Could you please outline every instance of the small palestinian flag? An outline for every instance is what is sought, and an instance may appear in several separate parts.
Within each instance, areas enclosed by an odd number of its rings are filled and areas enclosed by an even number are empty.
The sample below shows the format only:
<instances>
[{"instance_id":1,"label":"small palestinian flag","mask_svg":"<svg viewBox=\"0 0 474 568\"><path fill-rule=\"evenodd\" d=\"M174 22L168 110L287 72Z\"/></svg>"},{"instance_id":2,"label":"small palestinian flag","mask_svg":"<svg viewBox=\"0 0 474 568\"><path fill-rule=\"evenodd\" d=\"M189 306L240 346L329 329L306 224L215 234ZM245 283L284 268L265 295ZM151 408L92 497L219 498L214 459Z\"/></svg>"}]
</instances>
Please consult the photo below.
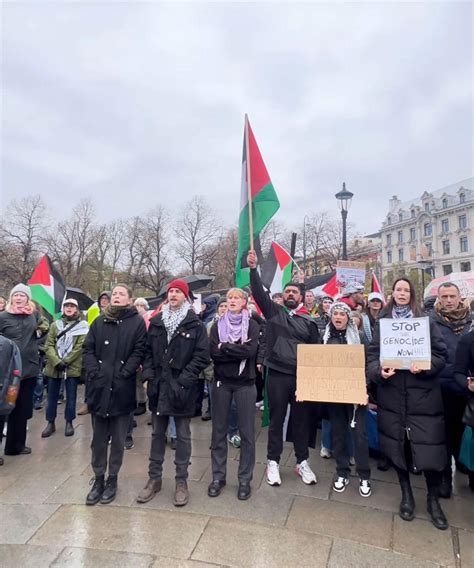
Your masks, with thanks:
<instances>
[{"instance_id":1,"label":"small palestinian flag","mask_svg":"<svg viewBox=\"0 0 474 568\"><path fill-rule=\"evenodd\" d=\"M54 319L58 319L61 315L62 309L62 305L66 292L66 287L60 274L54 267L48 255L44 255L40 260L35 269L28 283L32 294L32 299L45 309Z\"/></svg>"},{"instance_id":2,"label":"small palestinian flag","mask_svg":"<svg viewBox=\"0 0 474 568\"><path fill-rule=\"evenodd\" d=\"M371 288L371 292L375 292L379 293L383 295L382 289L376 276L374 271L372 271L372 277Z\"/></svg>"},{"instance_id":3,"label":"small palestinian flag","mask_svg":"<svg viewBox=\"0 0 474 568\"><path fill-rule=\"evenodd\" d=\"M292 280L292 259L288 252L277 243L273 241L271 245L270 252L262 268L261 280L265 287L272 293L283 292L284 286Z\"/></svg>"},{"instance_id":4,"label":"small palestinian flag","mask_svg":"<svg viewBox=\"0 0 474 568\"><path fill-rule=\"evenodd\" d=\"M338 287L337 286L337 281L336 274L334 274L334 275L321 289L322 293L326 294L331 297L334 298L338 295L339 291Z\"/></svg>"},{"instance_id":5,"label":"small palestinian flag","mask_svg":"<svg viewBox=\"0 0 474 568\"><path fill-rule=\"evenodd\" d=\"M250 275L247 263L247 257L251 242L250 235L249 206L252 212L254 246L258 255L257 244L260 233L281 206L265 165L246 115L245 122L244 144L242 166L241 205L239 218L238 249L236 264L236 286L241 288L249 285Z\"/></svg>"}]
</instances>

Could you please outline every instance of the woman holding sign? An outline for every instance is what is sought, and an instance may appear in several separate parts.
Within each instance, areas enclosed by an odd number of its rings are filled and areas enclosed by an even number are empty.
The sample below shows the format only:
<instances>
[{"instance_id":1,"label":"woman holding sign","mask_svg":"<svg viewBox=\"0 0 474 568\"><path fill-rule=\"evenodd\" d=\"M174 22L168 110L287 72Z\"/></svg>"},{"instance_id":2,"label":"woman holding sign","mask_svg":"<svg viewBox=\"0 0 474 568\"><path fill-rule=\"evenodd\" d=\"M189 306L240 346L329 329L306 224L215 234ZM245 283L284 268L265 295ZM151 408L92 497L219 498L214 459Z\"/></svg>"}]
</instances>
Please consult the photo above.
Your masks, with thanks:
<instances>
[{"instance_id":1,"label":"woman holding sign","mask_svg":"<svg viewBox=\"0 0 474 568\"><path fill-rule=\"evenodd\" d=\"M438 491L441 479L441 473L446 466L447 456L445 442L444 413L440 387L437 376L445 364L446 348L438 331L432 324L428 325L431 347L431 360L429 370L422 370L413 361L408 368L397 369L381 365L380 358L381 342L392 341L395 336L387 337L381 334L381 321L385 318L399 320L395 328L401 328L404 321L423 316L415 300L415 292L412 284L407 278L400 278L393 284L392 297L376 325L372 342L368 349L367 365L370 380L377 384L379 437L381 451L389 458L397 472L402 494L399 513L403 520L411 521L415 515L415 504L409 477L410 468L414 471L423 471L426 479L427 491L427 509L434 526L442 531L448 529L448 523L438 501Z\"/></svg>"}]
</instances>

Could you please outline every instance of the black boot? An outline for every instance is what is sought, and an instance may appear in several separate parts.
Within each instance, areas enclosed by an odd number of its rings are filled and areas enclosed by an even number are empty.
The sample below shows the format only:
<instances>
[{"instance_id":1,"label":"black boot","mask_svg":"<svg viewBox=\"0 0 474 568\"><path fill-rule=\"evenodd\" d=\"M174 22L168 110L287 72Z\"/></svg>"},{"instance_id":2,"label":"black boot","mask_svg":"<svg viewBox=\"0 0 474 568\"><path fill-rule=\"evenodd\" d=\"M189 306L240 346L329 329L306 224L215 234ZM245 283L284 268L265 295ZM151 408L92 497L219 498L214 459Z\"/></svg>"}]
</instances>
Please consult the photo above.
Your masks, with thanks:
<instances>
[{"instance_id":1,"label":"black boot","mask_svg":"<svg viewBox=\"0 0 474 568\"><path fill-rule=\"evenodd\" d=\"M71 421L67 421L65 427L65 435L66 437L73 436L74 434L74 429L73 425Z\"/></svg>"},{"instance_id":2,"label":"black boot","mask_svg":"<svg viewBox=\"0 0 474 568\"><path fill-rule=\"evenodd\" d=\"M47 425L43 431L41 435L42 438L46 438L51 436L56 430L54 421L50 421Z\"/></svg>"},{"instance_id":3,"label":"black boot","mask_svg":"<svg viewBox=\"0 0 474 568\"><path fill-rule=\"evenodd\" d=\"M86 500L86 505L96 505L100 500L104 491L104 476L98 476L92 479L90 483L94 482L92 488L88 494Z\"/></svg>"},{"instance_id":4,"label":"black boot","mask_svg":"<svg viewBox=\"0 0 474 568\"><path fill-rule=\"evenodd\" d=\"M438 497L441 498L448 499L451 497L452 489L452 472L451 468L450 468L442 472L441 480L438 489Z\"/></svg>"},{"instance_id":5,"label":"black boot","mask_svg":"<svg viewBox=\"0 0 474 568\"><path fill-rule=\"evenodd\" d=\"M109 476L106 483L102 496L100 500L101 504L109 504L115 499L117 490L117 476Z\"/></svg>"},{"instance_id":6,"label":"black boot","mask_svg":"<svg viewBox=\"0 0 474 568\"><path fill-rule=\"evenodd\" d=\"M408 521L412 521L415 515L415 502L410 483L409 478L405 479L399 478L400 486L402 494L402 497L399 508L399 515L403 520Z\"/></svg>"},{"instance_id":7,"label":"black boot","mask_svg":"<svg viewBox=\"0 0 474 568\"><path fill-rule=\"evenodd\" d=\"M427 499L427 510L433 524L437 529L441 530L445 530L449 527L448 522L442 510L438 500L437 496L432 494L428 494Z\"/></svg>"}]
</instances>

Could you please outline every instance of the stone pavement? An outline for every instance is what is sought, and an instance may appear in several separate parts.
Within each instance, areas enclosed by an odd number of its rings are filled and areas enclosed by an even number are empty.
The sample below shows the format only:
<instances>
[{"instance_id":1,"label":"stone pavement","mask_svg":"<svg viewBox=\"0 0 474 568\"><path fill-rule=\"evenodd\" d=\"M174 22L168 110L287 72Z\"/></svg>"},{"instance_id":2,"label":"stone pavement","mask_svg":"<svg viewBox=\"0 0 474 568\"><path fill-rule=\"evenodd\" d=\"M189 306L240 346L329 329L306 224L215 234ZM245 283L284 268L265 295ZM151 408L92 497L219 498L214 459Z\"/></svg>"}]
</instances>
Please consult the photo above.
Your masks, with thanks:
<instances>
[{"instance_id":1,"label":"stone pavement","mask_svg":"<svg viewBox=\"0 0 474 568\"><path fill-rule=\"evenodd\" d=\"M162 492L146 505L135 504L135 497L146 480L147 464L151 427L146 424L147 416L140 416L134 433L135 447L126 453L119 481L119 492L115 503L87 508L84 504L91 477L89 444L91 432L90 416L77 417L75 436L66 439L63 434L62 406L55 433L50 439L41 439L40 434L45 424L44 411L37 412L30 423L28 441L34 451L31 456L5 457L5 465L0 468L0 567L116 567L178 567L197 568L221 566L274 567L294 565L340 567L432 568L436 566L474 567L474 497L467 487L467 477L460 475L453 499L442 503L452 527L444 532L436 530L427 519L423 478L413 477L418 516L412 523L402 522L397 513L400 496L394 473L373 470L373 496L367 499L359 497L356 477L343 494L335 494L330 487L335 464L333 460L322 460L315 451L310 459L319 479L317 486L307 487L293 474L294 457L290 446L285 447L282 462L282 487L269 487L263 479L266 453L266 430L258 429L256 466L251 500L242 503L236 499L238 450L229 447L228 484L221 495L214 499L207 498L207 485L211 479L209 443L211 425L197 418L192 421L193 453L190 469L190 502L184 509L176 509L171 503L174 486L173 452L168 450Z\"/></svg>"}]
</instances>

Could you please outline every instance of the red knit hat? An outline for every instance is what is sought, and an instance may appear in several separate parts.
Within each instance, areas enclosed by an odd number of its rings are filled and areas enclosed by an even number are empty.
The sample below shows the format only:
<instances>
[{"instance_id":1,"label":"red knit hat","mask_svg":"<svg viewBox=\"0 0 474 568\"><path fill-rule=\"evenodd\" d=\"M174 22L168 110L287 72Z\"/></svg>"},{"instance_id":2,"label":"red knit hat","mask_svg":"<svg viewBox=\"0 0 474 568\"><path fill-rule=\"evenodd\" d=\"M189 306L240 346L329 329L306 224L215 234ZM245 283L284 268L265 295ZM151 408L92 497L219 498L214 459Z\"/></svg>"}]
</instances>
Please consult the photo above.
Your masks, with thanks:
<instances>
[{"instance_id":1,"label":"red knit hat","mask_svg":"<svg viewBox=\"0 0 474 568\"><path fill-rule=\"evenodd\" d=\"M167 295L169 291L169 290L173 288L176 288L183 292L183 293L188 299L190 296L190 292L188 284L183 280L181 279L175 279L168 283L167 288Z\"/></svg>"}]
</instances>

